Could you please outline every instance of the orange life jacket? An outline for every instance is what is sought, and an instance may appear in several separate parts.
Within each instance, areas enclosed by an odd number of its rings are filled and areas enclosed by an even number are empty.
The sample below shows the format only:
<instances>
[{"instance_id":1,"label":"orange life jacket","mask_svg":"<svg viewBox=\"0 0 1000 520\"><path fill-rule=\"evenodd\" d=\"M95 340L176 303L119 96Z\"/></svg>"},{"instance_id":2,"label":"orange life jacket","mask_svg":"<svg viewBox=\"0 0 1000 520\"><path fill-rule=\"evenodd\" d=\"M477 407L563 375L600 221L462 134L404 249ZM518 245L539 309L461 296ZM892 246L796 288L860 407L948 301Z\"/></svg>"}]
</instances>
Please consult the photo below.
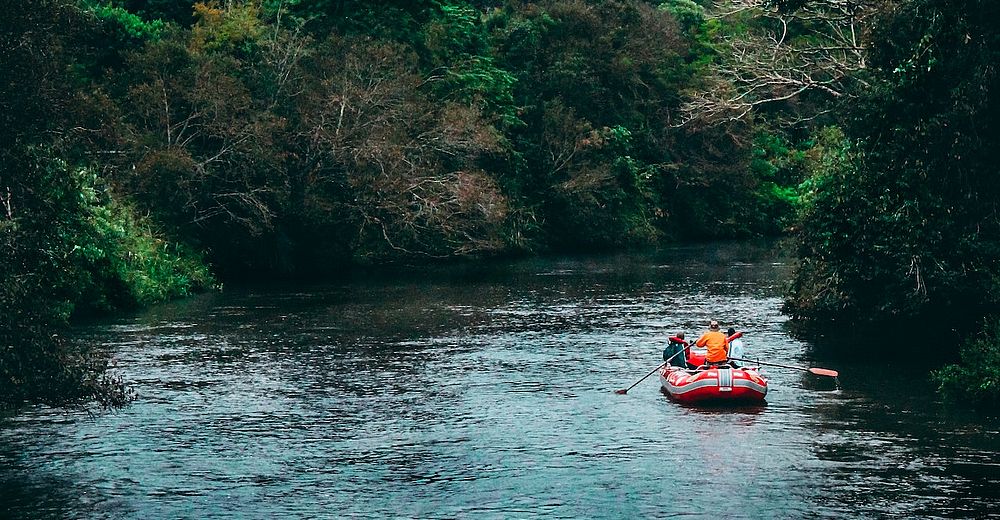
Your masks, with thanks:
<instances>
[{"instance_id":1,"label":"orange life jacket","mask_svg":"<svg viewBox=\"0 0 1000 520\"><path fill-rule=\"evenodd\" d=\"M712 363L725 361L728 357L728 344L726 335L720 331L708 331L697 340L696 345L700 347L707 347L706 362Z\"/></svg>"}]
</instances>

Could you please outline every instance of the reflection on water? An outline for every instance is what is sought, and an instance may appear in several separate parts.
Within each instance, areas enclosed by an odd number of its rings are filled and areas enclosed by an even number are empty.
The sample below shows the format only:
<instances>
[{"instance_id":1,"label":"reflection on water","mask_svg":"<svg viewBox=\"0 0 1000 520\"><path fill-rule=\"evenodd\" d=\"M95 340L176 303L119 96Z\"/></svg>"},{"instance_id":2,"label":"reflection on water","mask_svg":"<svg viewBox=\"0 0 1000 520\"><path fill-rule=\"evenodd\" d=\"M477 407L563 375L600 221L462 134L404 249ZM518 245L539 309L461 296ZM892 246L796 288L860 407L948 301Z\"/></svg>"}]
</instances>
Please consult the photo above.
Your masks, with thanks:
<instances>
[{"instance_id":1,"label":"reflection on water","mask_svg":"<svg viewBox=\"0 0 1000 520\"><path fill-rule=\"evenodd\" d=\"M947 409L937 401L922 372L907 368L813 359L811 346L789 335L779 301L788 266L770 248L747 244L712 244L627 256L543 259L495 265L476 265L389 276L370 276L331 285L246 287L157 307L142 315L85 328L80 339L111 349L140 398L124 411L89 416L38 409L0 421L0 516L17 518L386 518L618 518L683 516L798 517L983 517L1000 507L999 421ZM614 394L658 365L664 340L675 332L699 333L710 316L743 330L749 355L759 359L839 369L839 382L777 367L761 371L770 379L767 405L736 409L683 407L669 401L651 376L624 395Z\"/></svg>"}]
</instances>

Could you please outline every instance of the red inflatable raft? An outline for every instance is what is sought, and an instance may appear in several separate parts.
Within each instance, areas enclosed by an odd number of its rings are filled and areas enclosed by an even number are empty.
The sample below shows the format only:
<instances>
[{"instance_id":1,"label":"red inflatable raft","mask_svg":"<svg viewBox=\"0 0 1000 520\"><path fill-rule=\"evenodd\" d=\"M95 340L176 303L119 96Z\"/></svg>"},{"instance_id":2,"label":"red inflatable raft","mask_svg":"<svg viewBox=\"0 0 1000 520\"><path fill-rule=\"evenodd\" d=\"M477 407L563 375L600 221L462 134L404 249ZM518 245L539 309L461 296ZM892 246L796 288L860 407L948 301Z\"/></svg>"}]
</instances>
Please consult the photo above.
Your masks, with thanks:
<instances>
[{"instance_id":1,"label":"red inflatable raft","mask_svg":"<svg viewBox=\"0 0 1000 520\"><path fill-rule=\"evenodd\" d=\"M717 404L734 403L744 404L764 401L767 391L767 382L756 370L748 368L712 368L705 370L687 370L669 366L660 371L661 386L671 399L683 403L713 403Z\"/></svg>"}]
</instances>

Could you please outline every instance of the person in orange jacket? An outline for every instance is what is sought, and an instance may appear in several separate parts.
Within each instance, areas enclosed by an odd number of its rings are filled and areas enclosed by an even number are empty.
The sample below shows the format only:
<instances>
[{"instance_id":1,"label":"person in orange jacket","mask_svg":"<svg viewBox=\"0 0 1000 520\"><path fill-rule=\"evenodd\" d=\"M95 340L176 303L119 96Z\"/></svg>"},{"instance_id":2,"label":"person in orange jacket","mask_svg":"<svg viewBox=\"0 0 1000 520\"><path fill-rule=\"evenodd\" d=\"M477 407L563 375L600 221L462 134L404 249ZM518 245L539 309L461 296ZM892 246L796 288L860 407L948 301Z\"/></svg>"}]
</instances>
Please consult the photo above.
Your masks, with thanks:
<instances>
[{"instance_id":1,"label":"person in orange jacket","mask_svg":"<svg viewBox=\"0 0 1000 520\"><path fill-rule=\"evenodd\" d=\"M719 323L715 320L710 320L709 331L705 332L696 342L696 347L707 347L706 363L710 366L724 364L728 359L728 346L727 337L720 329Z\"/></svg>"}]
</instances>

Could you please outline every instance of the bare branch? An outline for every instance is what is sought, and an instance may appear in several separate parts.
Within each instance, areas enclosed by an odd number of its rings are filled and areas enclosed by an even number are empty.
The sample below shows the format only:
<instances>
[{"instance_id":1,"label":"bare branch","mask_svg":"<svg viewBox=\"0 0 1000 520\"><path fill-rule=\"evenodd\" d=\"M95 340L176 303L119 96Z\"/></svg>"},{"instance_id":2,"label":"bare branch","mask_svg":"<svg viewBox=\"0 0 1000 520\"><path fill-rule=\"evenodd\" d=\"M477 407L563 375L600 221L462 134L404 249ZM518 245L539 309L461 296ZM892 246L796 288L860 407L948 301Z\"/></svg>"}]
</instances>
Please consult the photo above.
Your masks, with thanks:
<instances>
[{"instance_id":1,"label":"bare branch","mask_svg":"<svg viewBox=\"0 0 1000 520\"><path fill-rule=\"evenodd\" d=\"M751 30L728 37L722 43L722 52L716 70L717 75L689 97L683 108L680 126L693 122L712 125L741 119L760 106L794 99L808 92L814 92L833 100L853 95L852 84L865 85L863 72L866 67L866 39L874 18L885 3L859 0L812 0L792 12L782 12L774 0L725 0L716 6L713 16L721 19L752 18Z\"/></svg>"},{"instance_id":2,"label":"bare branch","mask_svg":"<svg viewBox=\"0 0 1000 520\"><path fill-rule=\"evenodd\" d=\"M4 209L8 220L13 220L12 192L10 187L6 187L6 196L0 196L0 203L2 203Z\"/></svg>"}]
</instances>

